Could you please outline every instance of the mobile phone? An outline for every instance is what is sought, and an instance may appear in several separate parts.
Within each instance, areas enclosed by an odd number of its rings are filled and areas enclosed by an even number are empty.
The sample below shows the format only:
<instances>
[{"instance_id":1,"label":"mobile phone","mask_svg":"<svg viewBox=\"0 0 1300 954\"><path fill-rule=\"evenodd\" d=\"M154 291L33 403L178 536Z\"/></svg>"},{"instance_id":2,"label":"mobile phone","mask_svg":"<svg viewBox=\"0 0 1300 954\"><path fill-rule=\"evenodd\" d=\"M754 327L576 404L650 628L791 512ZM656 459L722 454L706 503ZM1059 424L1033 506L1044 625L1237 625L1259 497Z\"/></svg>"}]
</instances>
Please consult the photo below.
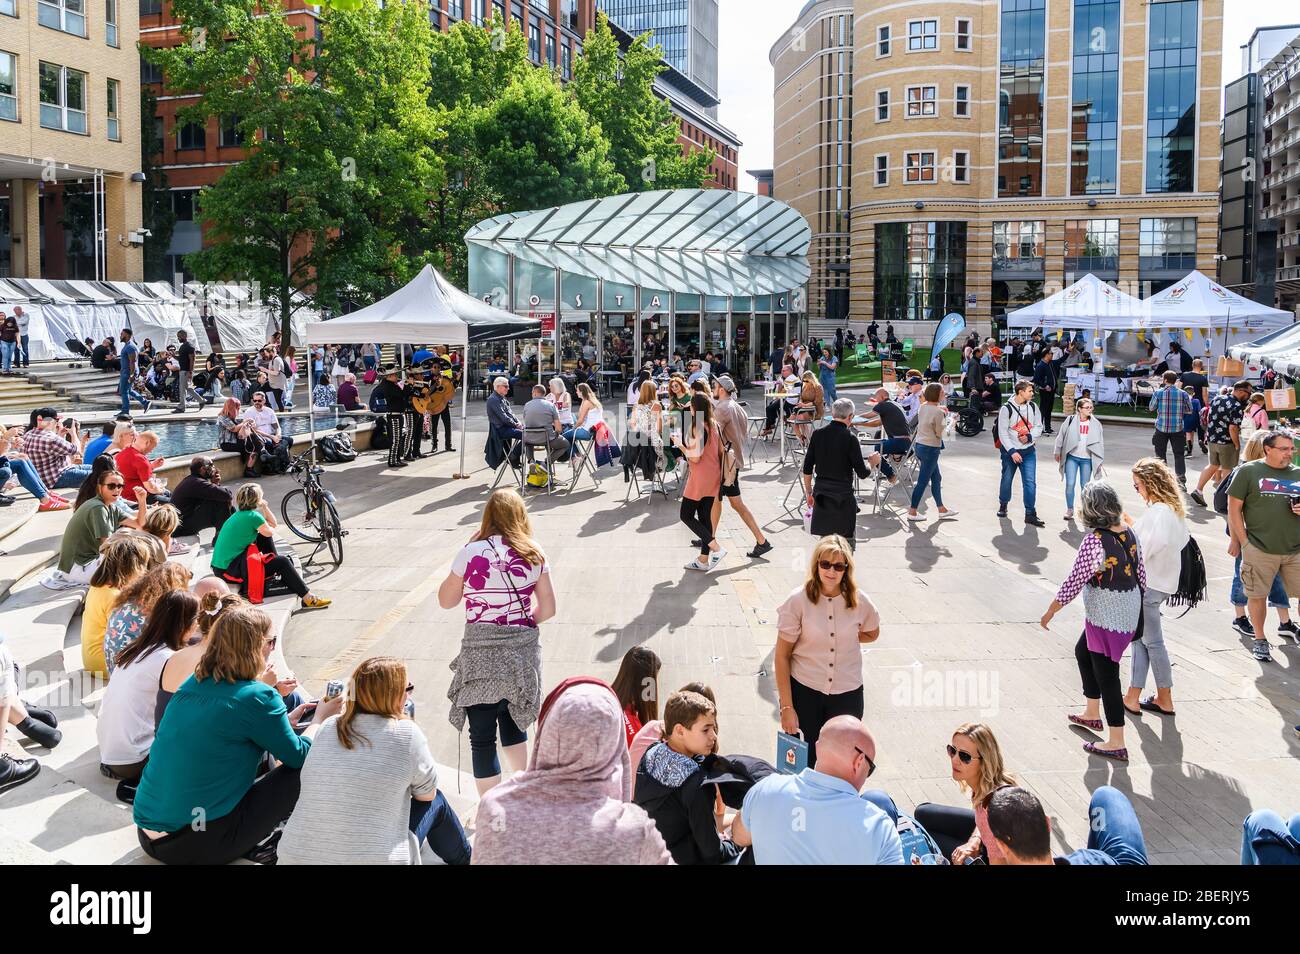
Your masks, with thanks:
<instances>
[{"instance_id":1,"label":"mobile phone","mask_svg":"<svg viewBox=\"0 0 1300 954\"><path fill-rule=\"evenodd\" d=\"M1294 507L1300 504L1300 495L1291 495L1289 498L1290 504Z\"/></svg>"},{"instance_id":2,"label":"mobile phone","mask_svg":"<svg viewBox=\"0 0 1300 954\"><path fill-rule=\"evenodd\" d=\"M344 687L343 682L338 680L330 680L327 684L324 699L327 701L332 700L342 694Z\"/></svg>"}]
</instances>

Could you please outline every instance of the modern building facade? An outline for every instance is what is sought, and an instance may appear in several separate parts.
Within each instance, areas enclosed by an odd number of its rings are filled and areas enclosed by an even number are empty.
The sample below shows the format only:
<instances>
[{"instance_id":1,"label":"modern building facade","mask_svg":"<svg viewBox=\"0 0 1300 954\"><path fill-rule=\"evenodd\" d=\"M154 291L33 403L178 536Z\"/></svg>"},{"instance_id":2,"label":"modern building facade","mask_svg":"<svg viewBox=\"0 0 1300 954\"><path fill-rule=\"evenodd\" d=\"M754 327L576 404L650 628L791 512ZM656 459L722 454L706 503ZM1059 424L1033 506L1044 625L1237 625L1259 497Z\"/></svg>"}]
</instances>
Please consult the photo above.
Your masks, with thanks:
<instances>
[{"instance_id":1,"label":"modern building facade","mask_svg":"<svg viewBox=\"0 0 1300 954\"><path fill-rule=\"evenodd\" d=\"M853 90L851 317L894 322L897 331L924 340L933 322L954 311L984 329L1008 310L1030 303L1090 272L1136 295L1150 296L1194 268L1212 273L1217 242L1222 0L969 0L959 4L914 0L882 5L855 0Z\"/></svg>"},{"instance_id":2,"label":"modern building facade","mask_svg":"<svg viewBox=\"0 0 1300 954\"><path fill-rule=\"evenodd\" d=\"M139 231L141 220L139 93L136 4L113 0L91 3L80 0L0 0L0 277L31 278L141 280L143 263Z\"/></svg>"},{"instance_id":3,"label":"modern building facade","mask_svg":"<svg viewBox=\"0 0 1300 954\"><path fill-rule=\"evenodd\" d=\"M633 193L488 219L467 232L470 293L494 305L541 321L540 368L543 373L572 370L582 357L621 382L645 362L678 352L687 357L719 353L737 381L753 381L773 349L804 335L809 227L801 214L778 201L748 193L699 189Z\"/></svg>"},{"instance_id":4,"label":"modern building facade","mask_svg":"<svg viewBox=\"0 0 1300 954\"><path fill-rule=\"evenodd\" d=\"M747 174L755 179L756 186L755 190L758 195L767 196L774 196L774 169L752 169L746 170Z\"/></svg>"},{"instance_id":5,"label":"modern building facade","mask_svg":"<svg viewBox=\"0 0 1300 954\"><path fill-rule=\"evenodd\" d=\"M772 172L772 194L804 215L812 227L808 308L813 320L841 322L849 316L851 237L850 213L853 203L853 118L854 0L811 0L768 53L774 70L774 164Z\"/></svg>"},{"instance_id":6,"label":"modern building facade","mask_svg":"<svg viewBox=\"0 0 1300 954\"><path fill-rule=\"evenodd\" d=\"M596 0L596 7L606 13L609 19L634 36L650 30L664 51L664 57L668 64L704 90L716 100L719 91L718 66L719 19L718 0Z\"/></svg>"},{"instance_id":7,"label":"modern building facade","mask_svg":"<svg viewBox=\"0 0 1300 954\"><path fill-rule=\"evenodd\" d=\"M1260 154L1258 202L1264 220L1269 221L1276 236L1275 273L1277 305L1293 310L1300 301L1300 29L1296 35L1271 58L1258 74L1258 93L1264 118L1260 130Z\"/></svg>"}]
</instances>

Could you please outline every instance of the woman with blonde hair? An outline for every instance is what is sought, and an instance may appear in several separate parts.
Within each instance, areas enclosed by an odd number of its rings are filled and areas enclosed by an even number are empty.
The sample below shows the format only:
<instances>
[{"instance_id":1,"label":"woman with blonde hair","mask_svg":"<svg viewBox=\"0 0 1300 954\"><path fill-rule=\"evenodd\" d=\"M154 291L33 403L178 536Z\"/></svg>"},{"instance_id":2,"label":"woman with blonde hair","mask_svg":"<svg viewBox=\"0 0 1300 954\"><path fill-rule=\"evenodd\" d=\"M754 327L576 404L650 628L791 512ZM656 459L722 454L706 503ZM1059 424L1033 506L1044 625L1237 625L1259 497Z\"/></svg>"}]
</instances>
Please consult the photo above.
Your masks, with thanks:
<instances>
[{"instance_id":1,"label":"woman with blonde hair","mask_svg":"<svg viewBox=\"0 0 1300 954\"><path fill-rule=\"evenodd\" d=\"M155 605L168 592L188 589L191 577L190 571L179 564L167 562L147 571L119 593L107 620L104 647L106 667L109 677L113 675L118 654L131 642L140 636Z\"/></svg>"},{"instance_id":2,"label":"woman with blonde hair","mask_svg":"<svg viewBox=\"0 0 1300 954\"><path fill-rule=\"evenodd\" d=\"M813 429L814 422L821 420L825 415L825 392L813 371L805 371L800 378L801 382L797 406L791 410L789 417L794 426L794 432L801 442L806 445Z\"/></svg>"},{"instance_id":3,"label":"woman with blonde hair","mask_svg":"<svg viewBox=\"0 0 1300 954\"><path fill-rule=\"evenodd\" d=\"M860 645L876 641L880 631L880 615L869 597L855 585L853 551L842 535L823 536L814 547L805 582L793 591L778 609L778 639L775 652L775 672L781 730L789 734L801 732L808 745L809 768L815 767L817 738L826 722L839 715L863 716L864 698Z\"/></svg>"},{"instance_id":4,"label":"woman with blonde hair","mask_svg":"<svg viewBox=\"0 0 1300 954\"><path fill-rule=\"evenodd\" d=\"M581 400L581 404L575 419L577 426L569 426L562 431L562 435L569 443L570 458L572 458L575 440L589 440L593 438L597 425L603 422L603 406L588 383L581 383L576 386L576 391Z\"/></svg>"},{"instance_id":5,"label":"woman with blonde hair","mask_svg":"<svg viewBox=\"0 0 1300 954\"><path fill-rule=\"evenodd\" d=\"M1005 864L1004 857L989 829L987 805L992 794L1001 787L1018 785L1017 780L1006 771L1000 747L991 728L983 723L970 722L957 727L947 748L952 776L963 792L970 792L972 809L959 808L923 803L916 806L915 819L933 837L943 853L956 865L969 863L981 857L990 864Z\"/></svg>"},{"instance_id":6,"label":"woman with blonde hair","mask_svg":"<svg viewBox=\"0 0 1300 954\"><path fill-rule=\"evenodd\" d=\"M1147 505L1146 510L1135 520L1126 513L1123 521L1136 533L1146 571L1146 585L1142 596L1143 628L1141 638L1133 643L1130 683L1123 703L1131 714L1140 715L1143 710L1173 716L1172 685L1172 668L1163 637L1160 605L1177 591L1182 568L1182 552L1190 537L1182 494L1174 475L1163 461L1155 457L1146 457L1133 464L1132 471L1134 488ZM1141 698L1149 665L1157 687L1154 696Z\"/></svg>"},{"instance_id":7,"label":"woman with blonde hair","mask_svg":"<svg viewBox=\"0 0 1300 954\"><path fill-rule=\"evenodd\" d=\"M301 771L301 792L278 847L278 864L419 864L421 844L427 839L432 850L447 864L468 865L472 853L459 819L438 790L436 766L425 735L415 722L405 717L403 710L411 687L404 662L393 657L375 657L363 661L352 675L342 713L323 722Z\"/></svg>"},{"instance_id":8,"label":"woman with blonde hair","mask_svg":"<svg viewBox=\"0 0 1300 954\"><path fill-rule=\"evenodd\" d=\"M468 720L474 779L480 796L502 780L497 750L498 730L505 759L516 773L527 766L527 727L535 720L541 700L541 660L539 624L555 616L556 602L545 554L535 541L523 498L512 488L494 490L485 506L479 531L455 557L450 572L439 588L439 605L448 610L464 602L465 624L459 655L450 665L455 674L449 692L451 722L461 731Z\"/></svg>"},{"instance_id":9,"label":"woman with blonde hair","mask_svg":"<svg viewBox=\"0 0 1300 954\"><path fill-rule=\"evenodd\" d=\"M83 667L88 673L107 675L108 670L105 658L105 639L110 614L122 590L130 585L153 566L160 565L165 559L145 540L137 534L115 536L106 541L101 549L102 557L91 579L83 610L80 630Z\"/></svg>"},{"instance_id":10,"label":"woman with blonde hair","mask_svg":"<svg viewBox=\"0 0 1300 954\"><path fill-rule=\"evenodd\" d=\"M663 409L657 398L657 387L648 379L642 382L630 411L628 423L628 442L634 457L629 466L639 467L648 479L666 467L666 459L663 436ZM625 468L629 465L625 458Z\"/></svg>"},{"instance_id":11,"label":"woman with blonde hair","mask_svg":"<svg viewBox=\"0 0 1300 954\"><path fill-rule=\"evenodd\" d=\"M292 812L300 790L300 771L322 722L341 711L342 697L301 706L289 713L275 690L260 679L276 641L270 616L254 607L229 608L219 619L193 675L175 693L157 730L134 801L134 819L143 851L164 864L226 864L242 857L273 861L274 849L260 846ZM265 752L281 764L259 777ZM312 704L311 722L300 735L295 730Z\"/></svg>"},{"instance_id":12,"label":"woman with blonde hair","mask_svg":"<svg viewBox=\"0 0 1300 954\"><path fill-rule=\"evenodd\" d=\"M300 598L302 609L320 609L329 606L332 601L312 594L291 561L277 553L274 541L274 532L278 525L259 484L254 483L241 485L235 496L236 512L227 519L214 541L211 563L213 573L230 582L241 584L242 595L247 595L247 548L254 544L262 554L275 555L263 566L266 578L277 578Z\"/></svg>"},{"instance_id":13,"label":"woman with blonde hair","mask_svg":"<svg viewBox=\"0 0 1300 954\"><path fill-rule=\"evenodd\" d=\"M556 407L562 427L567 428L574 427L574 417L571 398L561 377L552 377L549 382L549 392L546 400Z\"/></svg>"}]
</instances>

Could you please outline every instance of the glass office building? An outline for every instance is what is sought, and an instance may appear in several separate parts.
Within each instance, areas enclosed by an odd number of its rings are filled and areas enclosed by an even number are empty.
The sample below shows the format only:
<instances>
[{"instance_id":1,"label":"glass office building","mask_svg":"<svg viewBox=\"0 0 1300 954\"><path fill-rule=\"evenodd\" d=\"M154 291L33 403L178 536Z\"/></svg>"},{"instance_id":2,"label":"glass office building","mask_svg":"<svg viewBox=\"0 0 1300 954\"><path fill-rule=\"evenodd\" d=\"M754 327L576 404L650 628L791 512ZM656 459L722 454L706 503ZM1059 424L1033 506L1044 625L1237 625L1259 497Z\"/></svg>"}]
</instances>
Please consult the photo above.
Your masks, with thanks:
<instances>
[{"instance_id":1,"label":"glass office building","mask_svg":"<svg viewBox=\"0 0 1300 954\"><path fill-rule=\"evenodd\" d=\"M549 209L501 215L481 222L467 233L470 293L507 310L541 319L540 366L543 373L570 372L582 358L621 382L646 362L680 353L686 358L718 352L738 382L757 378L773 349L804 333L810 226L799 212L769 197L719 190L663 190L606 197Z\"/></svg>"}]
</instances>

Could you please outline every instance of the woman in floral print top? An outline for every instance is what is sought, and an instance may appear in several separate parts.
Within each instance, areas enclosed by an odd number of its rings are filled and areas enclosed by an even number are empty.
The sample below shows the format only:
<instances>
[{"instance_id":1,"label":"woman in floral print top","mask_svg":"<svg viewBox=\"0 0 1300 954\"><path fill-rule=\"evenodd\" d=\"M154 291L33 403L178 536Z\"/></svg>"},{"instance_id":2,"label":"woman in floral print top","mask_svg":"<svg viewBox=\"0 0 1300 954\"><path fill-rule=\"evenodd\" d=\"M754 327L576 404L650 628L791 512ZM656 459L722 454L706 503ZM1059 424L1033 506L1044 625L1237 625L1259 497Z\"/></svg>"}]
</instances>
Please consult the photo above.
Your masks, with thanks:
<instances>
[{"instance_id":1,"label":"woman in floral print top","mask_svg":"<svg viewBox=\"0 0 1300 954\"><path fill-rule=\"evenodd\" d=\"M173 590L188 589L191 577L190 570L176 563L166 562L148 571L120 592L109 615L104 642L105 661L110 679L115 669L117 655L142 632L149 614L162 595Z\"/></svg>"},{"instance_id":2,"label":"woman in floral print top","mask_svg":"<svg viewBox=\"0 0 1300 954\"><path fill-rule=\"evenodd\" d=\"M1115 489L1106 481L1094 481L1083 487L1081 519L1090 532L1080 546L1073 569L1039 623L1046 630L1055 614L1082 592L1084 597L1085 619L1084 631L1075 648L1086 703L1084 715L1069 714L1069 722L1098 733L1103 729L1100 709L1104 708L1108 737L1104 743L1086 742L1083 749L1094 754L1123 761L1128 759L1124 738L1124 707L1118 663L1136 636L1142 611L1142 591L1146 588L1145 571L1136 534L1122 524L1123 509Z\"/></svg>"}]
</instances>

